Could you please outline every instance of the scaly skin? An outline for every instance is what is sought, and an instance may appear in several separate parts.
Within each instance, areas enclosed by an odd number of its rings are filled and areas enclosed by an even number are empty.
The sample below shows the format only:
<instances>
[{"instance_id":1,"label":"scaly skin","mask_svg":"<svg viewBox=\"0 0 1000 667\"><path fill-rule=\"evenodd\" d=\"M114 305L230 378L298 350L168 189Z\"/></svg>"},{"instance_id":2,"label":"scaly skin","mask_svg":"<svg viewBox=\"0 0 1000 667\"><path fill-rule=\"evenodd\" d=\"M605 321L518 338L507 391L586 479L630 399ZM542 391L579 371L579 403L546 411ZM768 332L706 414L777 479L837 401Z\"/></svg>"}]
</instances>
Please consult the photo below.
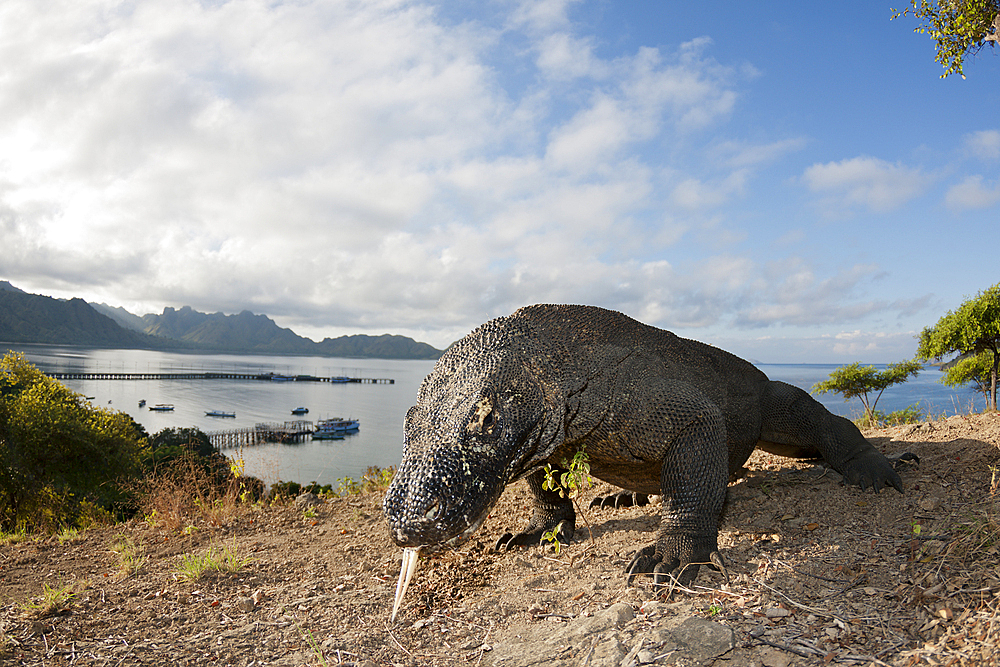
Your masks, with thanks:
<instances>
[{"instance_id":1,"label":"scaly skin","mask_svg":"<svg viewBox=\"0 0 1000 667\"><path fill-rule=\"evenodd\" d=\"M851 422L833 415L801 389L769 379L752 364L719 349L642 324L619 313L589 306L538 305L522 308L510 316L485 323L447 351L424 381L404 424L403 459L383 502L392 537L399 546L426 547L463 542L480 526L508 482L526 476L535 499L533 517L523 533L502 536L497 546L537 545L541 534L558 527L562 541L572 537L576 519L571 501L543 489L541 469L547 462L557 467L584 445L593 476L634 493L663 495L662 518L654 544L639 551L629 566L629 576L651 572L658 585L674 574L683 584L695 578L699 563L722 563L717 548L718 523L729 477L741 468L756 447L785 456L822 457L850 483L877 490L889 483L902 492L902 482L889 461L868 442Z\"/></svg>"}]
</instances>

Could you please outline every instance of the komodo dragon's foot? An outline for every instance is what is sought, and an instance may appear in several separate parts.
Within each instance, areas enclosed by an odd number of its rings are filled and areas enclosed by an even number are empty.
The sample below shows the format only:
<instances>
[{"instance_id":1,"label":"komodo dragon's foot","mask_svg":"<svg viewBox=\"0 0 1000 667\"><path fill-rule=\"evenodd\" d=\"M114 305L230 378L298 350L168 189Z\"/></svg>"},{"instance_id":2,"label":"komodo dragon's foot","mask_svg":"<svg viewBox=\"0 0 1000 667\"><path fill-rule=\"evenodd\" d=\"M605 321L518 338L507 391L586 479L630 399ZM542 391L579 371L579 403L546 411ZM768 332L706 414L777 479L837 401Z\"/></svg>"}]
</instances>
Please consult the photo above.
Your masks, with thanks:
<instances>
[{"instance_id":1,"label":"komodo dragon's foot","mask_svg":"<svg viewBox=\"0 0 1000 667\"><path fill-rule=\"evenodd\" d=\"M627 492L621 492L613 495L595 497L589 505L589 509L610 507L613 508L646 506L650 502L647 494Z\"/></svg>"},{"instance_id":2,"label":"komodo dragon's foot","mask_svg":"<svg viewBox=\"0 0 1000 667\"><path fill-rule=\"evenodd\" d=\"M631 585L636 575L652 574L654 588L664 587L673 581L682 586L686 586L694 580L702 563L723 573L728 584L729 576L723 560L717 549L717 537L695 537L668 535L657 542L638 551L627 568L627 585Z\"/></svg>"},{"instance_id":3,"label":"komodo dragon's foot","mask_svg":"<svg viewBox=\"0 0 1000 667\"><path fill-rule=\"evenodd\" d=\"M877 493L886 485L891 485L901 493L903 492L902 479L896 471L895 465L875 449L870 449L845 462L839 471L843 476L845 483L858 486L864 490L870 487ZM908 454L909 457L916 458L913 454ZM907 455L903 455L899 458L903 458Z\"/></svg>"},{"instance_id":4,"label":"komodo dragon's foot","mask_svg":"<svg viewBox=\"0 0 1000 667\"><path fill-rule=\"evenodd\" d=\"M919 465L920 461L918 456L909 452L903 452L886 456L890 462L896 471L906 470Z\"/></svg>"}]
</instances>

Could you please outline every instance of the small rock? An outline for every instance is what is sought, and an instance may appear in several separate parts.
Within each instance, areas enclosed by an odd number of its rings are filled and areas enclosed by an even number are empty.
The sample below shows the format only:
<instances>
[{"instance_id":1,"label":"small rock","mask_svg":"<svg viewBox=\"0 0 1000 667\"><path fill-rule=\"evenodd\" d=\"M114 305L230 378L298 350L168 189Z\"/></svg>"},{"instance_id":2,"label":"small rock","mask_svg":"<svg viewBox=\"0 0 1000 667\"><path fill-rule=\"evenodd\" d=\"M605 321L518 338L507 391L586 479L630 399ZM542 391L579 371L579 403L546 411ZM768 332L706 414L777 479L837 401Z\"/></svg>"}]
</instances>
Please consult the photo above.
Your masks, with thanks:
<instances>
[{"instance_id":1,"label":"small rock","mask_svg":"<svg viewBox=\"0 0 1000 667\"><path fill-rule=\"evenodd\" d=\"M768 618L776 618L787 617L792 613L788 610L783 608L777 607L769 608L765 611L765 616Z\"/></svg>"},{"instance_id":2,"label":"small rock","mask_svg":"<svg viewBox=\"0 0 1000 667\"><path fill-rule=\"evenodd\" d=\"M665 606L663 603L655 600L644 601L640 608L640 612L646 615L650 616L662 613Z\"/></svg>"},{"instance_id":3,"label":"small rock","mask_svg":"<svg viewBox=\"0 0 1000 667\"><path fill-rule=\"evenodd\" d=\"M636 658L639 664L649 664L654 662L656 656L650 651L646 649L642 649L637 653Z\"/></svg>"},{"instance_id":4,"label":"small rock","mask_svg":"<svg viewBox=\"0 0 1000 667\"><path fill-rule=\"evenodd\" d=\"M675 627L660 629L655 632L659 641L666 643L675 643L696 661L703 662L723 654L733 649L736 644L734 631L730 627L698 617L689 617Z\"/></svg>"},{"instance_id":5,"label":"small rock","mask_svg":"<svg viewBox=\"0 0 1000 667\"><path fill-rule=\"evenodd\" d=\"M919 501L919 506L922 510L927 511L934 511L940 508L942 501L940 498L934 497L927 497Z\"/></svg>"},{"instance_id":6,"label":"small rock","mask_svg":"<svg viewBox=\"0 0 1000 667\"><path fill-rule=\"evenodd\" d=\"M324 501L315 494L310 492L305 492L297 496L294 501L294 505L299 508L310 507L323 504Z\"/></svg>"},{"instance_id":7,"label":"small rock","mask_svg":"<svg viewBox=\"0 0 1000 667\"><path fill-rule=\"evenodd\" d=\"M791 656L784 652L773 648L768 648L761 652L761 662L764 667L788 667L791 663Z\"/></svg>"},{"instance_id":8,"label":"small rock","mask_svg":"<svg viewBox=\"0 0 1000 667\"><path fill-rule=\"evenodd\" d=\"M237 608L241 611L245 613L249 613L253 611L255 607L255 604L252 598L246 597L239 599L237 603Z\"/></svg>"}]
</instances>

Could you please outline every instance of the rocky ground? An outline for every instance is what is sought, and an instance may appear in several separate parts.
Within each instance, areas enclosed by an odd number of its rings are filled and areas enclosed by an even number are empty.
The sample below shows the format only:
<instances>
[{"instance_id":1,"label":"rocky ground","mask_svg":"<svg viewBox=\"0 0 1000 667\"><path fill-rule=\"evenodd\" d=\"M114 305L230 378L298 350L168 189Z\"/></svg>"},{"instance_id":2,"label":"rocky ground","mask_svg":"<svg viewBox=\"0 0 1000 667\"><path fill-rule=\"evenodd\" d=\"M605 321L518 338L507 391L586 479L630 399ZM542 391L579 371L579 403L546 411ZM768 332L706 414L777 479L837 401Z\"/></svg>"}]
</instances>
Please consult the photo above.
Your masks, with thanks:
<instances>
[{"instance_id":1,"label":"rocky ground","mask_svg":"<svg viewBox=\"0 0 1000 667\"><path fill-rule=\"evenodd\" d=\"M0 663L7 665L490 665L508 667L545 664L610 666L652 664L777 667L814 664L975 665L1000 661L1000 569L997 558L994 467L1000 457L1000 415L973 415L873 432L867 435L885 452L911 451L921 458L919 467L903 472L906 494L888 490L877 495L842 486L838 475L822 467L756 454L746 477L731 486L719 540L732 580L703 568L693 589L659 597L646 580L627 588L622 572L632 553L652 540L658 507L586 511L594 541L581 521L576 540L557 555L537 548L497 554L488 548L500 533L517 529L527 517L527 487L510 486L476 540L458 550L422 560L396 623L389 622L401 553L388 539L377 494L334 499L312 506L307 501L206 512L186 526L155 519L89 530L76 538L12 541L0 545ZM230 566L195 577L191 560L205 557L226 564ZM612 489L599 484L584 497L606 493Z\"/></svg>"}]
</instances>

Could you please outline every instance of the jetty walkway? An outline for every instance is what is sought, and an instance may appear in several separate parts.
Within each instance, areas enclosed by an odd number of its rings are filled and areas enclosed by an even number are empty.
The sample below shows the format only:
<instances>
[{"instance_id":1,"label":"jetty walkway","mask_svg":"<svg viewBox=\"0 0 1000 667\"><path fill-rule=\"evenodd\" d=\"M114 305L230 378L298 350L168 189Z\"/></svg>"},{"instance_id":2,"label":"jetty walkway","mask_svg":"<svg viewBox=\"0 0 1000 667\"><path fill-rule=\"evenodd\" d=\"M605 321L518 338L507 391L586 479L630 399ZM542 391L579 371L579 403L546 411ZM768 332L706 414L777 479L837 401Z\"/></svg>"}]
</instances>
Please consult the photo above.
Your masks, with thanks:
<instances>
[{"instance_id":1,"label":"jetty walkway","mask_svg":"<svg viewBox=\"0 0 1000 667\"><path fill-rule=\"evenodd\" d=\"M271 373L244 373L220 371L200 372L175 372L171 373L153 372L91 372L58 371L45 373L50 377L59 380L69 379L75 380L224 380L268 381L275 382L325 382L339 384L394 384L394 379L382 378L362 378L338 376L331 377L307 375L283 375Z\"/></svg>"},{"instance_id":2,"label":"jetty walkway","mask_svg":"<svg viewBox=\"0 0 1000 667\"><path fill-rule=\"evenodd\" d=\"M311 436L314 430L312 421L295 420L281 423L258 423L253 427L207 432L207 436L216 450L228 449L255 445L267 442L276 442L283 443L300 442Z\"/></svg>"}]
</instances>

